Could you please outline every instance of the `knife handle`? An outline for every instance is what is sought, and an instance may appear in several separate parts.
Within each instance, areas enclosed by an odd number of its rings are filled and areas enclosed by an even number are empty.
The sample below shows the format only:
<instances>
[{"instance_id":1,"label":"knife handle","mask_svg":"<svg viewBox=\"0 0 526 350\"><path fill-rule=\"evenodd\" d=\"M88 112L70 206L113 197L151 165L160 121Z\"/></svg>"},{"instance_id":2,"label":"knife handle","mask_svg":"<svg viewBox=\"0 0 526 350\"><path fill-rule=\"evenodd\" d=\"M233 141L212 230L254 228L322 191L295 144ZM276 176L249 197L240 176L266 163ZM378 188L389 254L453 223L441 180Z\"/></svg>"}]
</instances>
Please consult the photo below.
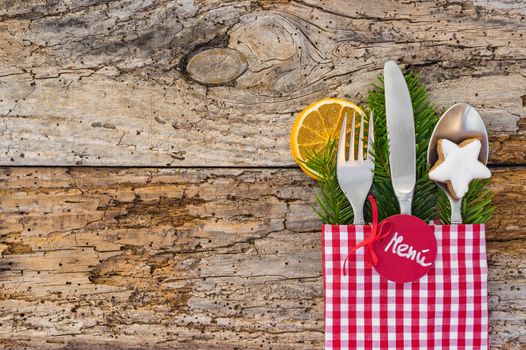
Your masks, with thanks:
<instances>
[{"instance_id":1,"label":"knife handle","mask_svg":"<svg viewBox=\"0 0 526 350\"><path fill-rule=\"evenodd\" d=\"M412 199L413 195L414 194L411 193L407 194L397 194L397 196L400 208L400 213L403 214L411 215L412 203Z\"/></svg>"}]
</instances>

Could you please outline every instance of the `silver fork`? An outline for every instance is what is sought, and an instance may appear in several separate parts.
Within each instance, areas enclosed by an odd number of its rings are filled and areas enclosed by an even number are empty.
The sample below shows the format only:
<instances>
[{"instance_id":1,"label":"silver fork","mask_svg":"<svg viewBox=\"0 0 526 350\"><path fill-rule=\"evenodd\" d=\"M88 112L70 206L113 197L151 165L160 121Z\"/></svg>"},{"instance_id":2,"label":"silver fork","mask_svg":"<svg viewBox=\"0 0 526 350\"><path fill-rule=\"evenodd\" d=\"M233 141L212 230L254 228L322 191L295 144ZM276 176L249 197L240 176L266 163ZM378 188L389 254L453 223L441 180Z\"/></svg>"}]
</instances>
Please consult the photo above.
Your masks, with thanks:
<instances>
[{"instance_id":1,"label":"silver fork","mask_svg":"<svg viewBox=\"0 0 526 350\"><path fill-rule=\"evenodd\" d=\"M360 129L360 134L358 142L358 154L355 158L355 122L356 116L354 112L353 114L350 137L349 160L346 160L345 154L347 114L345 114L339 140L337 158L337 176L340 187L345 194L351 205L354 213L354 224L364 224L363 207L373 181L374 160L371 151L374 140L373 121L373 113L371 112L369 120L369 126L367 154L364 160L364 150L363 139L365 114L361 116Z\"/></svg>"}]
</instances>

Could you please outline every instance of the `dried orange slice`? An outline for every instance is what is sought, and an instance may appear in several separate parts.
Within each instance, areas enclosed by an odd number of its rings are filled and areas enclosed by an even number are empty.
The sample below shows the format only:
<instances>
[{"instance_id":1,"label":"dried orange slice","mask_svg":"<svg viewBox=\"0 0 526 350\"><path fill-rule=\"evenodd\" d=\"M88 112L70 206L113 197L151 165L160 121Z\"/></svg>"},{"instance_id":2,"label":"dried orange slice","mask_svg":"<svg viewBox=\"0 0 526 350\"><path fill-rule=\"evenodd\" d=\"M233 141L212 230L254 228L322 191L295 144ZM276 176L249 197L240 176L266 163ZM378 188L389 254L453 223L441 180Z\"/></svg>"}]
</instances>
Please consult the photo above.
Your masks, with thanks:
<instances>
[{"instance_id":1,"label":"dried orange slice","mask_svg":"<svg viewBox=\"0 0 526 350\"><path fill-rule=\"evenodd\" d=\"M363 114L363 110L355 104L349 101L338 98L326 98L311 104L298 114L292 129L290 137L290 146L292 154L295 160L304 172L312 178L316 179L317 175L315 171L308 168L303 162L306 158L307 152L312 151L321 152L325 146L329 138L335 139L339 139L341 125L346 112L349 120L354 114L359 115ZM348 122L346 127L350 128L350 122Z\"/></svg>"}]
</instances>

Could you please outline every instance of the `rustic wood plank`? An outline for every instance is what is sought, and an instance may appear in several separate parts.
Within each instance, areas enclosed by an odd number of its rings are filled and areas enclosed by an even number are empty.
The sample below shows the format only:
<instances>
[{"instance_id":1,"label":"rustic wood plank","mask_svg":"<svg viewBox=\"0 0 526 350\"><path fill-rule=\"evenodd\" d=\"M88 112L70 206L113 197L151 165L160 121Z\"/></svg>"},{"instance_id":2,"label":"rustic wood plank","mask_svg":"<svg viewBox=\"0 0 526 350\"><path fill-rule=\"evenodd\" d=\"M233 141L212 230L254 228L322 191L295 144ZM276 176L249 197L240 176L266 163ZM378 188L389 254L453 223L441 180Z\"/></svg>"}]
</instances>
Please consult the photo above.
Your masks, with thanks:
<instances>
[{"instance_id":1,"label":"rustic wood plank","mask_svg":"<svg viewBox=\"0 0 526 350\"><path fill-rule=\"evenodd\" d=\"M387 58L397 59L405 66L422 74L439 109L459 101L466 101L479 108L492 134L491 163L524 164L526 157L525 87L526 26L524 5L521 0L460 2L456 1L399 2L391 1L237 1L77 1L47 2L12 0L0 4L0 158L2 165L236 166L288 166L294 164L289 154L288 135L295 114L310 102L326 96L341 96L360 102Z\"/></svg>"},{"instance_id":2,"label":"rustic wood plank","mask_svg":"<svg viewBox=\"0 0 526 350\"><path fill-rule=\"evenodd\" d=\"M0 168L0 324L0 344L6 348L71 349L127 349L145 347L156 349L178 348L191 349L261 348L270 349L320 349L323 341L323 288L321 274L321 243L320 224L310 208L313 201L312 182L297 169L130 169L77 167L73 168ZM526 225L521 215L526 209L526 168L495 169L493 188L497 191L495 219L488 226L490 279L491 349L523 349L526 345L525 306L526 296Z\"/></svg>"}]
</instances>

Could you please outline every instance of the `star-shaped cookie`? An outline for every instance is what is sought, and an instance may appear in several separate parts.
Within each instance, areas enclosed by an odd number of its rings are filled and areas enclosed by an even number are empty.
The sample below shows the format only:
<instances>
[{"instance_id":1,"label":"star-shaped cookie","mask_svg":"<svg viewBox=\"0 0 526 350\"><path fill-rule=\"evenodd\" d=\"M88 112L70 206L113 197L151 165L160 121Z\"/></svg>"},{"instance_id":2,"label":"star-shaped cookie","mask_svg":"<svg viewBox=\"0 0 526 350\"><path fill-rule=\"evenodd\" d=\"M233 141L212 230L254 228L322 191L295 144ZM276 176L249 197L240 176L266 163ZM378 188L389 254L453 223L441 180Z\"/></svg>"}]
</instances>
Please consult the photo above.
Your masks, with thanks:
<instances>
[{"instance_id":1,"label":"star-shaped cookie","mask_svg":"<svg viewBox=\"0 0 526 350\"><path fill-rule=\"evenodd\" d=\"M429 173L429 178L436 181L446 183L451 194L458 199L463 197L468 190L470 182L474 179L490 178L491 174L490 170L481 162L478 159L481 147L481 142L477 139L469 139L458 145L446 139L440 139L438 142L438 150L439 159L431 169Z\"/></svg>"}]
</instances>

